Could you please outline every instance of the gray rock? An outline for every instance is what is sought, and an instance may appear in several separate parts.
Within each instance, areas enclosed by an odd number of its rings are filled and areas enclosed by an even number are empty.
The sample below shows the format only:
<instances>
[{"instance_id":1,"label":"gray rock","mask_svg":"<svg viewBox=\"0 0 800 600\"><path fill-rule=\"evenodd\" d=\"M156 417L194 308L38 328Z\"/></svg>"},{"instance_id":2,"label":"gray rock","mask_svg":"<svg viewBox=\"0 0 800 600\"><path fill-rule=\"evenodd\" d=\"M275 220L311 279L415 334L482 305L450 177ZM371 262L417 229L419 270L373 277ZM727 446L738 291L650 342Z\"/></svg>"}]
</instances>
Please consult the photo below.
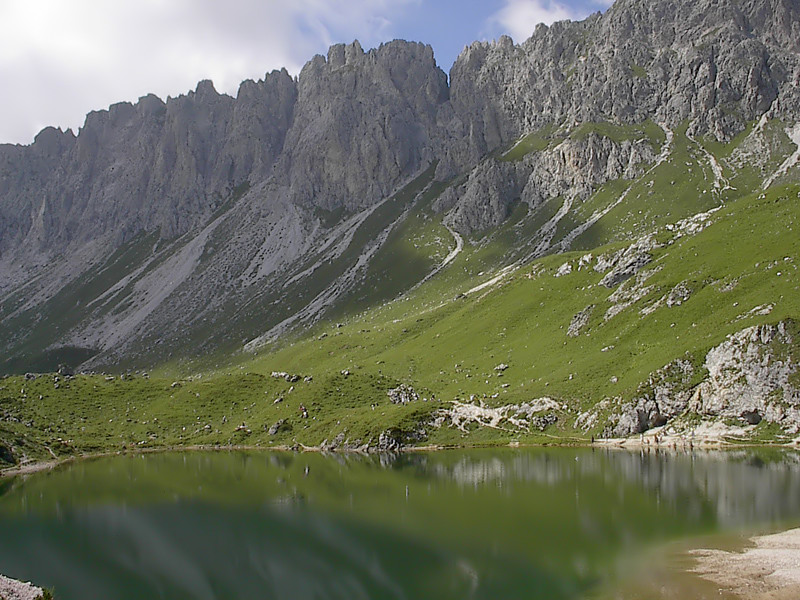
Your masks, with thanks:
<instances>
[{"instance_id":1,"label":"gray rock","mask_svg":"<svg viewBox=\"0 0 800 600\"><path fill-rule=\"evenodd\" d=\"M389 397L391 403L396 404L407 404L411 402L415 402L419 400L419 396L415 390L410 386L406 384L401 384L399 387L388 390L387 394Z\"/></svg>"},{"instance_id":2,"label":"gray rock","mask_svg":"<svg viewBox=\"0 0 800 600\"><path fill-rule=\"evenodd\" d=\"M577 314L573 316L568 328L567 335L570 337L576 337L580 335L582 329L586 326L595 307L594 305L589 305Z\"/></svg>"},{"instance_id":3,"label":"gray rock","mask_svg":"<svg viewBox=\"0 0 800 600\"><path fill-rule=\"evenodd\" d=\"M320 447L322 451L334 451L341 448L349 451L349 444L345 444L346 439L344 432L340 432L330 443L327 439L323 441Z\"/></svg>"},{"instance_id":4,"label":"gray rock","mask_svg":"<svg viewBox=\"0 0 800 600\"><path fill-rule=\"evenodd\" d=\"M424 429L420 428L413 430L405 430L394 427L380 433L377 445L373 449L380 453L397 453L403 450L405 446L423 441L427 438L427 433Z\"/></svg>"},{"instance_id":5,"label":"gray rock","mask_svg":"<svg viewBox=\"0 0 800 600\"><path fill-rule=\"evenodd\" d=\"M557 423L558 419L557 415L553 414L547 414L545 415L532 417L530 421L530 426L538 429L541 431L543 431L548 427Z\"/></svg>"},{"instance_id":6,"label":"gray rock","mask_svg":"<svg viewBox=\"0 0 800 600\"><path fill-rule=\"evenodd\" d=\"M750 423L758 417L781 426L786 431L793 434L800 432L800 389L797 382L797 374L800 369L797 352L797 325L792 321L784 321L774 325L764 325L747 328L729 337L726 341L709 351L704 364L710 375L697 388L691 400L693 409L701 414L744 419Z\"/></svg>"},{"instance_id":7,"label":"gray rock","mask_svg":"<svg viewBox=\"0 0 800 600\"><path fill-rule=\"evenodd\" d=\"M694 367L690 361L678 359L652 374L647 383L640 385L635 398L621 407L621 411L616 415L615 422L604 431L605 437L623 437L644 432L652 428L664 425L671 419L685 413L688 407L692 392L690 387L694 373Z\"/></svg>"},{"instance_id":8,"label":"gray rock","mask_svg":"<svg viewBox=\"0 0 800 600\"><path fill-rule=\"evenodd\" d=\"M633 244L613 256L610 261L611 265L611 269L601 280L599 284L609 288L613 288L632 277L645 266L651 262L652 258L650 252L657 246L652 236L647 236L638 240Z\"/></svg>"},{"instance_id":9,"label":"gray rock","mask_svg":"<svg viewBox=\"0 0 800 600\"><path fill-rule=\"evenodd\" d=\"M36 586L29 582L22 582L0 575L0 596L6 600L36 600L43 597L44 590Z\"/></svg>"},{"instance_id":10,"label":"gray rock","mask_svg":"<svg viewBox=\"0 0 800 600\"><path fill-rule=\"evenodd\" d=\"M727 340L709 351L705 358L704 367L709 374L698 384L693 385L695 369L689 361L677 360L652 374L649 381L641 386L635 399L624 404L605 429L604 435L612 437L626 437L665 424L675 417L689 413L705 417L722 417L738 419L753 426L763 420L779 425L786 433L797 434L800 430L800 389L797 383L797 375L800 370L797 347L797 327L794 321L784 321L774 325L764 325L747 328L729 336Z\"/></svg>"},{"instance_id":11,"label":"gray rock","mask_svg":"<svg viewBox=\"0 0 800 600\"><path fill-rule=\"evenodd\" d=\"M666 303L668 307L680 306L684 302L689 299L692 293L692 289L688 287L685 282L681 282L672 289L667 296Z\"/></svg>"},{"instance_id":12,"label":"gray rock","mask_svg":"<svg viewBox=\"0 0 800 600\"><path fill-rule=\"evenodd\" d=\"M268 428L268 434L271 436L277 435L280 431L287 431L291 429L291 425L289 423L287 419L284 418L279 420L273 424Z\"/></svg>"},{"instance_id":13,"label":"gray rock","mask_svg":"<svg viewBox=\"0 0 800 600\"><path fill-rule=\"evenodd\" d=\"M497 227L508 217L510 208L513 202L518 199L521 188L517 179L516 165L509 163L502 163L491 159L483 162L471 172L467 182L458 188L451 188L450 193L436 206L440 208L452 204L447 218L451 226L459 232L467 234Z\"/></svg>"},{"instance_id":14,"label":"gray rock","mask_svg":"<svg viewBox=\"0 0 800 600\"><path fill-rule=\"evenodd\" d=\"M402 441L402 437L399 430L393 429L387 430L380 433L376 449L378 452L385 453L395 453L400 451L403 445Z\"/></svg>"},{"instance_id":15,"label":"gray rock","mask_svg":"<svg viewBox=\"0 0 800 600\"><path fill-rule=\"evenodd\" d=\"M604 15L596 14L581 22L558 22L549 27L540 24L529 39L516 46L506 37L494 43L473 43L459 56L451 72L451 99L479 148L486 151L547 123L611 120L635 124L649 118L673 127L688 119L697 131L728 138L773 105L796 106L798 91L784 84L796 68L800 10L796 2L775 0L748 3L669 0L654 3L637 0L624 0L616 2ZM736 106L735 115L724 107ZM662 27L667 20L675 26Z\"/></svg>"}]
</instances>

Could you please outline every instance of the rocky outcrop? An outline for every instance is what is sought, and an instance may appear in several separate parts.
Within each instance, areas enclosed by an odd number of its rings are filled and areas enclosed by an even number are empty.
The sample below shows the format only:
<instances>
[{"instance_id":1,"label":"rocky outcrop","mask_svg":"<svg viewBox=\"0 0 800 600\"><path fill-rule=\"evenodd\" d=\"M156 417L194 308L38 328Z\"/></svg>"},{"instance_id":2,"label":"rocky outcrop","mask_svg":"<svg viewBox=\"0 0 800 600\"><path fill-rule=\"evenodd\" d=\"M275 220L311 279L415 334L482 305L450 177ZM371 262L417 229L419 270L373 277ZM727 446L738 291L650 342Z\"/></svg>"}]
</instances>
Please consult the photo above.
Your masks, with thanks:
<instances>
[{"instance_id":1,"label":"rocky outcrop","mask_svg":"<svg viewBox=\"0 0 800 600\"><path fill-rule=\"evenodd\" d=\"M291 425L286 418L280 419L274 423L267 429L268 435L273 436L278 434L279 432L291 430Z\"/></svg>"},{"instance_id":2,"label":"rocky outcrop","mask_svg":"<svg viewBox=\"0 0 800 600\"><path fill-rule=\"evenodd\" d=\"M503 163L490 159L481 163L471 172L467 181L461 186L449 189L447 194L435 207L440 209L450 205L447 221L457 231L467 234L497 227L507 219L512 203L519 198L520 189L515 164Z\"/></svg>"},{"instance_id":3,"label":"rocky outcrop","mask_svg":"<svg viewBox=\"0 0 800 600\"><path fill-rule=\"evenodd\" d=\"M774 105L777 111L797 111L800 90L786 84L798 70L797 37L800 7L795 0L768 0L743 4L729 0L717 3L668 0L653 3L642 0L619 0L603 15L597 14L581 22L558 22L549 27L540 24L529 39L516 46L508 37L493 43L474 43L460 55L451 72L451 97L480 148L489 150L548 123L605 121L637 123L649 118L673 127L689 119L694 129L727 138Z\"/></svg>"},{"instance_id":4,"label":"rocky outcrop","mask_svg":"<svg viewBox=\"0 0 800 600\"><path fill-rule=\"evenodd\" d=\"M644 432L652 428L663 426L672 419L687 411L692 394L691 385L695 370L693 365L689 360L679 359L653 373L648 382L640 386L635 398L630 402L623 404L618 415L612 418L613 424L605 429L603 437L623 437Z\"/></svg>"},{"instance_id":5,"label":"rocky outcrop","mask_svg":"<svg viewBox=\"0 0 800 600\"><path fill-rule=\"evenodd\" d=\"M388 429L380 433L377 444L373 446L369 446L369 450L380 453L389 453L389 454L401 452L407 446L414 445L426 440L428 436L424 428L420 427L411 430L394 427Z\"/></svg>"},{"instance_id":6,"label":"rocky outcrop","mask_svg":"<svg viewBox=\"0 0 800 600\"><path fill-rule=\"evenodd\" d=\"M789 434L800 433L800 351L797 324L793 321L783 321L775 325L754 326L737 332L707 353L703 366L707 374L697 383L698 368L687 360L677 360L652 375L649 381L641 386L636 398L622 405L620 411L612 416L604 432L606 437L622 437L643 432L662 425L681 415L695 414L705 418L723 418L734 419L746 424L757 424L763 420L776 424Z\"/></svg>"},{"instance_id":7,"label":"rocky outcrop","mask_svg":"<svg viewBox=\"0 0 800 600\"><path fill-rule=\"evenodd\" d=\"M787 321L776 324L748 328L733 335L707 354L704 367L708 370L708 376L698 387L691 401L690 408L704 415L738 418L742 418L749 422L762 419L777 424L791 433L800 433L800 363L798 355L798 331L795 322Z\"/></svg>"},{"instance_id":8,"label":"rocky outcrop","mask_svg":"<svg viewBox=\"0 0 800 600\"><path fill-rule=\"evenodd\" d=\"M418 393L410 386L406 384L401 384L399 387L388 390L387 394L391 403L396 404L406 404L418 401L419 397Z\"/></svg>"},{"instance_id":9,"label":"rocky outcrop","mask_svg":"<svg viewBox=\"0 0 800 600\"><path fill-rule=\"evenodd\" d=\"M575 337L579 336L582 330L588 323L590 317L595 307L594 305L589 305L581 311L573 316L570 323L566 334L570 337Z\"/></svg>"},{"instance_id":10,"label":"rocky outcrop","mask_svg":"<svg viewBox=\"0 0 800 600\"><path fill-rule=\"evenodd\" d=\"M7 600L40 600L45 597L45 593L43 589L35 586L32 584L19 581L0 575L0 598Z\"/></svg>"},{"instance_id":11,"label":"rocky outcrop","mask_svg":"<svg viewBox=\"0 0 800 600\"><path fill-rule=\"evenodd\" d=\"M598 284L610 289L629 279L635 275L653 259L650 252L658 246L652 236L645 236L627 247L609 256L600 256L593 270L600 272L608 271Z\"/></svg>"}]
</instances>

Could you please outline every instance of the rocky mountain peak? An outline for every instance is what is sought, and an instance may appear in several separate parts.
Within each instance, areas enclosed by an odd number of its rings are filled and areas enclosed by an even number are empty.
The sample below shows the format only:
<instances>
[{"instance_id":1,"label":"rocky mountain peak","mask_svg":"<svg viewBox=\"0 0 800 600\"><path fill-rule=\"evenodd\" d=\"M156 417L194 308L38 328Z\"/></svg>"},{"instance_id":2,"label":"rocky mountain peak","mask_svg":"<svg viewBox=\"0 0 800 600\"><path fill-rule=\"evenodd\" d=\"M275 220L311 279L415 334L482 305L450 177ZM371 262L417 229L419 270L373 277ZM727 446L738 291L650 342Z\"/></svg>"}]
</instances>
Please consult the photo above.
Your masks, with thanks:
<instances>
[{"instance_id":1,"label":"rocky mountain peak","mask_svg":"<svg viewBox=\"0 0 800 600\"><path fill-rule=\"evenodd\" d=\"M72 146L75 140L75 135L70 128L63 132L60 128L51 127L46 127L34 137L34 145L39 155L43 157L56 157Z\"/></svg>"},{"instance_id":2,"label":"rocky mountain peak","mask_svg":"<svg viewBox=\"0 0 800 600\"><path fill-rule=\"evenodd\" d=\"M200 81L193 92L163 101L152 94L90 113L77 136L48 127L28 146L0 146L0 294L32 281L49 281L35 289L46 300L125 244L149 240L142 256L174 243L176 254L148 279L118 313L85 335L106 350L150 322L151 332L186 325L232 296L246 303L284 285L292 268L318 260L316 252L347 248L347 236L373 209L426 172L447 189L430 206L446 214L446 225L466 236L503 225L521 202L533 210L554 198L565 198L564 213L609 181L640 177L644 166L658 160L658 145L635 133L645 126L666 137L686 124L689 135L710 135L727 141L764 115L795 123L800 112L799 0L620 0L610 9L579 22L564 21L538 27L519 45L507 36L466 46L447 75L437 66L431 46L397 39L366 51L358 41L336 45L309 60L295 79L284 69L241 84L235 98L217 92L210 81ZM544 148L514 161L496 160L526 135ZM389 234L389 230L371 232L369 257ZM304 298L312 307L332 301L324 289L318 298ZM55 275L37 280L46 264L59 265ZM619 141L603 134L603 126L624 132Z\"/></svg>"}]
</instances>

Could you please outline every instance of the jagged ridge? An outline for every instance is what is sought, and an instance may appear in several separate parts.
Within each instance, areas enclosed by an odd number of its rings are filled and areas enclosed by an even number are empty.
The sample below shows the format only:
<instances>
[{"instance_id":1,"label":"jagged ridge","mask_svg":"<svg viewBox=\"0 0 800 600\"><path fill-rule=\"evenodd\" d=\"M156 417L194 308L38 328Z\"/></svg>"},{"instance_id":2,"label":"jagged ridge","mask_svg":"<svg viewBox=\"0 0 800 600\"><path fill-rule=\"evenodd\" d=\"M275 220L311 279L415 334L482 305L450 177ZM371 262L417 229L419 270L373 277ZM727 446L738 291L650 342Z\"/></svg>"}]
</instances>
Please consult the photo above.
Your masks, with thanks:
<instances>
[{"instance_id":1,"label":"jagged ridge","mask_svg":"<svg viewBox=\"0 0 800 600\"><path fill-rule=\"evenodd\" d=\"M365 53L358 44L336 46L308 63L295 81L284 70L241 86L236 99L217 94L209 82L202 82L194 93L164 102L152 96L90 114L78 135L46 128L30 147L0 146L0 264L4 351L31 359L44 349L67 345L100 351L96 365L143 356L145 351L160 360L177 353L237 347L299 313L312 320L346 299L375 255L426 188L434 197L450 186L432 206L461 234L482 234L504 224L521 203L533 216L523 228L522 259L569 248L607 209L581 215L581 206L608 181L637 179L658 163L660 146L684 123L689 141L706 133L726 141L762 116L796 122L799 104L798 3L790 0L705 2L625 0L583 22L538 27L530 39L516 46L508 39L471 45L457 60L448 79L435 63L431 47L396 41ZM543 132L544 151L530 152L519 161L499 162L494 158L523 135ZM648 120L666 129L663 141L651 130L629 131ZM594 127L604 122L623 128L623 140ZM539 219L559 197L562 206L548 219ZM573 218L573 238L558 230ZM396 191L401 202L386 201ZM116 248L117 262L106 260Z\"/></svg>"}]
</instances>

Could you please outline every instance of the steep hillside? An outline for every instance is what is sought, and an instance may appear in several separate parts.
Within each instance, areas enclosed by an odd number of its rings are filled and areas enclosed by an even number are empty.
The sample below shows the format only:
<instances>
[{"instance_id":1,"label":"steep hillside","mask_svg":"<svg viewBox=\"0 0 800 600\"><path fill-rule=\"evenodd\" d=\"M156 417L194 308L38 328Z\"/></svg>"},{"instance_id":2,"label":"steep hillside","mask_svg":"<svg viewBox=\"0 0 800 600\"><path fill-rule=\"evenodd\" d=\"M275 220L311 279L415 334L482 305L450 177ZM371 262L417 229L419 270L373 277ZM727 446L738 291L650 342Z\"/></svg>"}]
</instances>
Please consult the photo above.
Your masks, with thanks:
<instances>
[{"instance_id":1,"label":"steep hillside","mask_svg":"<svg viewBox=\"0 0 800 600\"><path fill-rule=\"evenodd\" d=\"M19 374L0 381L0 462L133 447L197 444L303 445L395 449L403 445L592 439L668 431L685 437L713 426L729 440L792 441L800 434L798 234L796 228L800 193L800 4L792 0L698 2L621 0L601 16L539 28L519 46L507 38L466 48L447 77L436 65L430 46L396 41L366 52L356 42L310 60L296 80L283 71L242 85L236 98L217 94L209 82L166 103L151 96L89 115L78 135L46 128L30 147L0 145L0 371ZM34 376L65 364L61 375Z\"/></svg>"},{"instance_id":2,"label":"steep hillside","mask_svg":"<svg viewBox=\"0 0 800 600\"><path fill-rule=\"evenodd\" d=\"M508 38L466 47L448 77L437 67L430 47L397 40L365 53L357 42L312 59L295 80L284 71L242 84L236 98L217 94L210 82L202 82L193 93L163 101L151 95L90 114L78 134L46 128L31 146L0 146L0 346L4 371L44 370L65 363L86 368L148 366L176 358L228 353L278 338L289 330L396 297L432 274L455 234L469 244L497 242L490 265L498 268L552 253L628 239L663 223L708 209L760 185L790 159L794 147L782 130L797 123L800 110L799 6L796 0L697 2L620 0L603 15L541 27L518 46ZM401 245L413 258L411 270L389 254L399 233L421 226L422 244ZM751 143L724 165L719 145L744 136ZM644 200L662 185L674 186L675 197L662 193L658 204ZM675 179L678 162L696 164L683 179ZM755 126L778 129L776 135L749 135Z\"/></svg>"},{"instance_id":3,"label":"steep hillside","mask_svg":"<svg viewBox=\"0 0 800 600\"><path fill-rule=\"evenodd\" d=\"M800 212L797 151L778 123L766 123L726 145L708 143L729 183L735 181L739 189L725 190L726 202L686 218L646 212L675 200L678 182L704 181L710 195L718 182L704 146L674 134L674 154L627 185L630 191L584 233L601 228L600 236L630 237L588 249L505 263L516 252L529 215L518 215L478 244L445 242L448 232L430 203L420 202L376 254L366 277L351 298L351 308L373 306L269 343L233 359L214 355L189 364L174 362L148 374L16 376L0 380L0 460L9 463L87 453L191 445L234 445L395 450L407 445L580 442L642 433L654 445L659 439L689 445L712 439L728 444L800 441L800 243L797 229ZM381 282L399 261L427 271L434 256L442 267L434 276L397 299L378 304L387 288L365 282ZM764 176L749 163L739 172L732 168L755 147L775 149L764 165L770 187L762 191ZM600 190L589 202L608 202L608 190ZM649 184L673 176L676 185Z\"/></svg>"}]
</instances>

